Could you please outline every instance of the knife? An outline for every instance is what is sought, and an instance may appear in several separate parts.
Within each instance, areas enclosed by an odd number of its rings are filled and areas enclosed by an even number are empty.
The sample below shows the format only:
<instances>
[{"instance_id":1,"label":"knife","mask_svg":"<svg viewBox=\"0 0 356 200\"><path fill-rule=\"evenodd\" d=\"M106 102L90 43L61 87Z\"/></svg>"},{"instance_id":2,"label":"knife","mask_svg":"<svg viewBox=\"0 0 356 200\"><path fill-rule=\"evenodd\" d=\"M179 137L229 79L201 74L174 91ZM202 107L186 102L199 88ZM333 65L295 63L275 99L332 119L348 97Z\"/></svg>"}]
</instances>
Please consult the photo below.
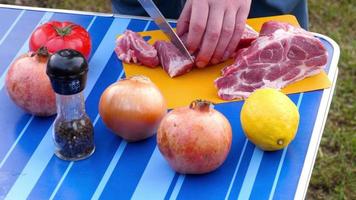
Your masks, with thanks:
<instances>
[{"instance_id":1,"label":"knife","mask_svg":"<svg viewBox=\"0 0 356 200\"><path fill-rule=\"evenodd\" d=\"M183 55L187 57L193 62L194 62L193 58L192 57L187 49L181 40L169 24L152 0L138 0L145 10L155 22L158 26L166 35L170 40L180 51Z\"/></svg>"}]
</instances>

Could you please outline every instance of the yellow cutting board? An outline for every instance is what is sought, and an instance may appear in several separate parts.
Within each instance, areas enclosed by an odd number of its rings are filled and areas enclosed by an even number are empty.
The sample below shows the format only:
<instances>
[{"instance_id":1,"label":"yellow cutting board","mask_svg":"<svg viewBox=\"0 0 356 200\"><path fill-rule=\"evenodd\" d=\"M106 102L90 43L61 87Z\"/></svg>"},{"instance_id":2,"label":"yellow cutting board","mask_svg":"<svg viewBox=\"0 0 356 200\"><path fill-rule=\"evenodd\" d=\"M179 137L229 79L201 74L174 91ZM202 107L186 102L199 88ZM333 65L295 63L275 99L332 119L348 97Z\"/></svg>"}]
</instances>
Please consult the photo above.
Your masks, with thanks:
<instances>
[{"instance_id":1,"label":"yellow cutting board","mask_svg":"<svg viewBox=\"0 0 356 200\"><path fill-rule=\"evenodd\" d=\"M162 68L158 67L153 69L138 65L124 63L124 70L127 78L134 75L144 75L150 78L159 88L168 102L168 107L171 108L188 105L192 101L196 99L203 99L208 100L214 103L219 103L226 102L218 97L217 90L214 85L214 80L221 75L220 70L233 62L233 60L229 60L223 63L202 69L195 69L184 75L174 78L170 78ZM288 94L300 92L311 91L330 87L331 83L328 78L325 72L319 74L291 84L281 90L285 93ZM263 23L271 20L287 22L291 24L299 26L295 17L291 15L283 15L279 16L249 19L248 18L247 23L248 24L257 31L259 31ZM157 40L168 40L166 36L159 30L154 31L148 31L139 33L143 36L150 36L149 44L153 44Z\"/></svg>"}]
</instances>

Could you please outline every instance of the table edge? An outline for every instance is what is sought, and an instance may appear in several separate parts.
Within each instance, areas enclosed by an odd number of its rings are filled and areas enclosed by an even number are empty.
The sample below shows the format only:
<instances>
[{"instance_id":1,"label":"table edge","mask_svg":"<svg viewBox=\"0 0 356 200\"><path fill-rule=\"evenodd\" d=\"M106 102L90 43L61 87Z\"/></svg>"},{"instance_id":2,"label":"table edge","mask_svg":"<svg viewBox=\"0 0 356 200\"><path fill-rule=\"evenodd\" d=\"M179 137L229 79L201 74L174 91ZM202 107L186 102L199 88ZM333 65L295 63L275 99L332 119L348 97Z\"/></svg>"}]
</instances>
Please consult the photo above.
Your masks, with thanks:
<instances>
[{"instance_id":1,"label":"table edge","mask_svg":"<svg viewBox=\"0 0 356 200\"><path fill-rule=\"evenodd\" d=\"M1 8L22 9L36 11L53 12L57 12L69 14L89 15L94 15L104 17L118 17L123 18L134 19L153 20L149 17L143 16L130 15L127 15L111 13L98 12L86 11L75 10L63 9L47 8L41 7L23 6L19 5L3 4L0 3L0 8ZM173 19L167 19L167 21L172 22L177 22L177 20Z\"/></svg>"},{"instance_id":2,"label":"table edge","mask_svg":"<svg viewBox=\"0 0 356 200\"><path fill-rule=\"evenodd\" d=\"M106 17L112 17L115 15L111 13L94 12L88 11L70 10L66 9L62 9L46 8L40 7L24 6L18 5L4 4L0 4L0 8L7 8L18 9L22 9L36 11L41 11L54 12L58 12L71 14L90 15L94 15Z\"/></svg>"},{"instance_id":3,"label":"table edge","mask_svg":"<svg viewBox=\"0 0 356 200\"><path fill-rule=\"evenodd\" d=\"M328 114L336 84L338 72L338 68L337 65L339 60L340 54L340 48L338 44L334 40L327 36L317 33L312 33L318 37L324 39L328 42L333 46L333 55L329 70L328 77L332 82L331 87L323 91L322 97L319 105L318 112L308 147L307 153L305 157L301 174L298 183L294 198L296 200L305 199L305 198L310 180L315 162L317 155L318 150L323 133Z\"/></svg>"}]
</instances>

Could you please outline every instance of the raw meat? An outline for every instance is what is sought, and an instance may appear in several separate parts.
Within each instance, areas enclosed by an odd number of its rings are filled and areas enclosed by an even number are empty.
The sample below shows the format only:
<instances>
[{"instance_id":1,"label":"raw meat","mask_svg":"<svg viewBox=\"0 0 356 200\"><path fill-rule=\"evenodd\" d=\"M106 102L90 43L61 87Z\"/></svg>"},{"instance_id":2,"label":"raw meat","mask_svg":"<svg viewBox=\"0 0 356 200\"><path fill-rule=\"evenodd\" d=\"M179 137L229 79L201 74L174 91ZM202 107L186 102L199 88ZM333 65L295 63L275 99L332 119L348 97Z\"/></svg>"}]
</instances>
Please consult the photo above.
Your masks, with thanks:
<instances>
[{"instance_id":1,"label":"raw meat","mask_svg":"<svg viewBox=\"0 0 356 200\"><path fill-rule=\"evenodd\" d=\"M134 63L139 63L146 66L151 67L155 67L159 64L159 60L157 55L157 51L153 46L148 44L139 34L134 32L130 30L126 30L123 35L120 36L116 41L116 46L115 51L119 59L127 63L133 62Z\"/></svg>"},{"instance_id":2,"label":"raw meat","mask_svg":"<svg viewBox=\"0 0 356 200\"><path fill-rule=\"evenodd\" d=\"M256 40L252 42L250 47L240 50L233 65L225 67L222 71L222 76L215 80L215 84L218 89L218 94L222 99L229 100L239 98L247 98L255 89L269 87L279 89L284 87L289 84L313 75L320 73L327 63L327 52L320 41L310 33L300 28L298 28L286 23L270 21L264 24L261 30L260 36Z\"/></svg>"},{"instance_id":3,"label":"raw meat","mask_svg":"<svg viewBox=\"0 0 356 200\"><path fill-rule=\"evenodd\" d=\"M278 30L280 29L285 31L288 32L299 33L308 35L313 37L313 35L309 32L301 28L298 28L287 23L280 22L274 21L270 21L263 24L259 36L267 36L272 34Z\"/></svg>"},{"instance_id":4,"label":"raw meat","mask_svg":"<svg viewBox=\"0 0 356 200\"><path fill-rule=\"evenodd\" d=\"M172 43L163 41L156 41L154 45L158 52L158 54L162 68L168 73L170 77L175 77L184 74L188 72L192 69L194 64L189 58L184 56Z\"/></svg>"},{"instance_id":5,"label":"raw meat","mask_svg":"<svg viewBox=\"0 0 356 200\"><path fill-rule=\"evenodd\" d=\"M250 46L250 45L254 40L258 38L259 35L258 32L257 32L248 25L246 24L244 31L241 37L238 45L237 50Z\"/></svg>"}]
</instances>

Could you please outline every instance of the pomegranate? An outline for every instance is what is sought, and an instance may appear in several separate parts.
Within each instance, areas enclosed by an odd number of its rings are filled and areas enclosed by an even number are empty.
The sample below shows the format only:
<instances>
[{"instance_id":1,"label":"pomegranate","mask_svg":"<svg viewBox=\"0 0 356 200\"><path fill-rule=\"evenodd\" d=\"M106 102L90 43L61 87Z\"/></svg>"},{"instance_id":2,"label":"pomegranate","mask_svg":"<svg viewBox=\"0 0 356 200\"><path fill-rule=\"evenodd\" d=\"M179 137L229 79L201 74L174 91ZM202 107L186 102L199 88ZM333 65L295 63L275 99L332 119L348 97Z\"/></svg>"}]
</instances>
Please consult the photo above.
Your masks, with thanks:
<instances>
[{"instance_id":1,"label":"pomegranate","mask_svg":"<svg viewBox=\"0 0 356 200\"><path fill-rule=\"evenodd\" d=\"M161 120L167 111L166 101L160 91L150 79L144 76L134 76L132 77L118 81L107 88L102 94L99 105L99 112L106 126L112 130L112 131L126 140L131 142L145 139L154 135Z\"/></svg>"},{"instance_id":2,"label":"pomegranate","mask_svg":"<svg viewBox=\"0 0 356 200\"><path fill-rule=\"evenodd\" d=\"M173 169L180 173L189 174L199 174L211 172L219 167L225 160L230 150L232 139L232 130L229 121L219 112L212 107L210 102L200 100L196 100L191 103L189 107L183 107L175 109L167 114L162 120L157 133L157 143L160 151Z\"/></svg>"},{"instance_id":3,"label":"pomegranate","mask_svg":"<svg viewBox=\"0 0 356 200\"><path fill-rule=\"evenodd\" d=\"M39 116L49 116L55 114L56 112L55 94L51 86L50 81L46 73L46 66L48 58L48 54L42 48L38 53L30 52L22 55L15 60L10 67L6 76L6 88L9 95L14 102L25 111L34 115Z\"/></svg>"}]
</instances>

